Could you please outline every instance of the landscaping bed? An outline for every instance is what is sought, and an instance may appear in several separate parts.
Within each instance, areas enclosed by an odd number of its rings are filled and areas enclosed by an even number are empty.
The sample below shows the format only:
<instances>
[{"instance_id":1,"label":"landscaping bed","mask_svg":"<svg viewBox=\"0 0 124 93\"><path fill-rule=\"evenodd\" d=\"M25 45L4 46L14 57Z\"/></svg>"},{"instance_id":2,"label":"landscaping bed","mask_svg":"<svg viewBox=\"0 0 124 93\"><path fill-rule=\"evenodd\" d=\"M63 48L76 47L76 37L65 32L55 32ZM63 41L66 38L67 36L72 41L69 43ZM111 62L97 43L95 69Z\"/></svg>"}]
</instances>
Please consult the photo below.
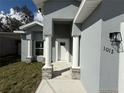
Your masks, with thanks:
<instances>
[{"instance_id":1,"label":"landscaping bed","mask_svg":"<svg viewBox=\"0 0 124 93\"><path fill-rule=\"evenodd\" d=\"M20 62L16 62L18 63L14 63L1 67L0 68L0 93L35 93L36 90L42 78L41 73L42 67L42 63L35 62L27 64L28 63Z\"/></svg>"}]
</instances>

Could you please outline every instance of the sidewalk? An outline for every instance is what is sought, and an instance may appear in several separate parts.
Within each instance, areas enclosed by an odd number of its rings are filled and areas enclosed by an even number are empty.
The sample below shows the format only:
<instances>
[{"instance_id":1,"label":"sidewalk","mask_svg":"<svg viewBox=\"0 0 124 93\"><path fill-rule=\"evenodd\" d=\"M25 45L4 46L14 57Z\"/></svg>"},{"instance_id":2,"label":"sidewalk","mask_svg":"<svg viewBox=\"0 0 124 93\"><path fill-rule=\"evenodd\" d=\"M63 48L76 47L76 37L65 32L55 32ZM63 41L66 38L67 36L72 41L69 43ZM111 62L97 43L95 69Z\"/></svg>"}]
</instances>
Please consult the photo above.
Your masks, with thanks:
<instances>
[{"instance_id":1,"label":"sidewalk","mask_svg":"<svg viewBox=\"0 0 124 93\"><path fill-rule=\"evenodd\" d=\"M56 62L58 63L54 63L53 66L54 71L54 75L53 79L47 80L42 80L36 92L34 93L85 93L82 85L80 81L81 80L72 80L71 77L70 64L69 64L65 62Z\"/></svg>"}]
</instances>

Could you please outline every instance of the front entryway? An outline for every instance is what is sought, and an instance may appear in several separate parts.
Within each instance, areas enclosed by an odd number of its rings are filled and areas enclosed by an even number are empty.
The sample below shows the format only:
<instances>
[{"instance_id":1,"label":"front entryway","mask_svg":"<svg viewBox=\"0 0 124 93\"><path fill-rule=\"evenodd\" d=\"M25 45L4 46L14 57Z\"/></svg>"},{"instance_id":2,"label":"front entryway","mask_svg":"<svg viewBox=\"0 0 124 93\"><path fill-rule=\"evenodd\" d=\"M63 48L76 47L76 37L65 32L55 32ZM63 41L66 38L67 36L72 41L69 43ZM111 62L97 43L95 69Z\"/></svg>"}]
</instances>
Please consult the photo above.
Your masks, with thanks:
<instances>
[{"instance_id":1,"label":"front entryway","mask_svg":"<svg viewBox=\"0 0 124 93\"><path fill-rule=\"evenodd\" d=\"M56 61L61 61L68 62L69 60L69 39L57 39L56 42Z\"/></svg>"}]
</instances>

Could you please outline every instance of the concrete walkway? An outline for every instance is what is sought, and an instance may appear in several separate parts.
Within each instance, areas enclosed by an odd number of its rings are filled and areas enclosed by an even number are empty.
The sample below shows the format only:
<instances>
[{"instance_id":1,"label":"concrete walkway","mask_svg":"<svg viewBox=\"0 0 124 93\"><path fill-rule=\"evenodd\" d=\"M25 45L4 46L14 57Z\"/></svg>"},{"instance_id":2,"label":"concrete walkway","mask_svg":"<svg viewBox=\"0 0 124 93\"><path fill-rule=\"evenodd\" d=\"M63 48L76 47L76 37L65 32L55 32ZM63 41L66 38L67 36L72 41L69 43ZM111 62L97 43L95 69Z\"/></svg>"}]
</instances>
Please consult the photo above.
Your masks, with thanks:
<instances>
[{"instance_id":1,"label":"concrete walkway","mask_svg":"<svg viewBox=\"0 0 124 93\"><path fill-rule=\"evenodd\" d=\"M66 80L71 80L71 69L70 71L71 66L70 63L64 62L55 62L57 63L53 63L53 72L54 70L53 75L53 79L57 79Z\"/></svg>"},{"instance_id":2,"label":"concrete walkway","mask_svg":"<svg viewBox=\"0 0 124 93\"><path fill-rule=\"evenodd\" d=\"M85 93L82 85L80 81L78 80L58 80L60 79L56 80L52 79L54 80L43 80L39 86L39 87L36 92L37 93Z\"/></svg>"},{"instance_id":3,"label":"concrete walkway","mask_svg":"<svg viewBox=\"0 0 124 93\"><path fill-rule=\"evenodd\" d=\"M53 79L47 80L43 79L45 80L42 80L38 88L35 93L85 93L84 89L80 81L81 80L72 80L71 77L71 73L70 69L71 65L69 63L65 62L55 62L57 63L53 63L53 68L54 72L53 75Z\"/></svg>"}]
</instances>

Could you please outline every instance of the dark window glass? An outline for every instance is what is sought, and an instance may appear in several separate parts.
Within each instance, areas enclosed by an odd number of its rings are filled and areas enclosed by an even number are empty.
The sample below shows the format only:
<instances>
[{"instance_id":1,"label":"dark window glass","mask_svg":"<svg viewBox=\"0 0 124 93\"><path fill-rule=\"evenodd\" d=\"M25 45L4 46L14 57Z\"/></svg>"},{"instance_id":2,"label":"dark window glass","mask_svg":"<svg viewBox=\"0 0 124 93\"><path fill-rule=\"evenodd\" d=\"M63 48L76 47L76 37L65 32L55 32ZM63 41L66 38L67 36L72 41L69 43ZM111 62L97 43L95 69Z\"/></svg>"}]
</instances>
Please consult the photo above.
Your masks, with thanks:
<instances>
[{"instance_id":1,"label":"dark window glass","mask_svg":"<svg viewBox=\"0 0 124 93\"><path fill-rule=\"evenodd\" d=\"M38 48L43 48L44 44L42 41L36 41L36 43L35 47Z\"/></svg>"},{"instance_id":2,"label":"dark window glass","mask_svg":"<svg viewBox=\"0 0 124 93\"><path fill-rule=\"evenodd\" d=\"M65 46L65 42L60 42L60 46Z\"/></svg>"},{"instance_id":3,"label":"dark window glass","mask_svg":"<svg viewBox=\"0 0 124 93\"><path fill-rule=\"evenodd\" d=\"M38 57L38 55L43 55L43 49L37 49L36 48L35 53Z\"/></svg>"},{"instance_id":4,"label":"dark window glass","mask_svg":"<svg viewBox=\"0 0 124 93\"><path fill-rule=\"evenodd\" d=\"M43 55L44 46L44 42L42 41L36 41L35 44L35 55L40 56L38 55Z\"/></svg>"}]
</instances>

